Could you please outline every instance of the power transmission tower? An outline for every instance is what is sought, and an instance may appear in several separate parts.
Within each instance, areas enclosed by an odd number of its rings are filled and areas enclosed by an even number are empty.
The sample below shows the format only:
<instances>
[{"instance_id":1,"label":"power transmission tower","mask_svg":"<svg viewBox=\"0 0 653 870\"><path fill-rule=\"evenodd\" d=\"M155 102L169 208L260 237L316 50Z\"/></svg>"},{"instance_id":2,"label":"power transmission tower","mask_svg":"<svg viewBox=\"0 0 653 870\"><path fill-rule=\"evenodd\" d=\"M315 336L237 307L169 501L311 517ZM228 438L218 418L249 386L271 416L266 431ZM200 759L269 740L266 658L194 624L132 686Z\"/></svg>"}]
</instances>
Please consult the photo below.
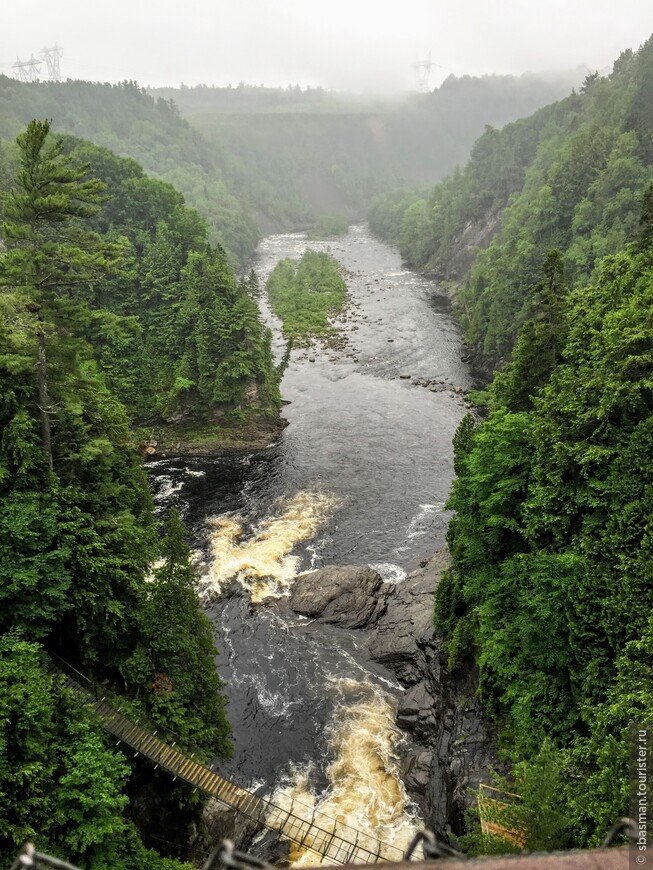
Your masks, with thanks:
<instances>
[{"instance_id":1,"label":"power transmission tower","mask_svg":"<svg viewBox=\"0 0 653 870\"><path fill-rule=\"evenodd\" d=\"M41 50L40 55L45 62L48 74L48 78L52 81L61 81L60 62L64 50L56 44L51 48L45 48Z\"/></svg>"},{"instance_id":2,"label":"power transmission tower","mask_svg":"<svg viewBox=\"0 0 653 870\"><path fill-rule=\"evenodd\" d=\"M417 90L422 93L427 93L430 89L430 76L432 68L441 68L441 66L431 60L431 53L429 52L425 61L419 62L413 66L416 74L416 80Z\"/></svg>"},{"instance_id":3,"label":"power transmission tower","mask_svg":"<svg viewBox=\"0 0 653 870\"><path fill-rule=\"evenodd\" d=\"M42 61L35 58L33 53L28 61L22 61L18 57L16 62L11 67L16 70L16 74L19 80L27 82L34 82L38 80L39 76L40 68Z\"/></svg>"}]
</instances>

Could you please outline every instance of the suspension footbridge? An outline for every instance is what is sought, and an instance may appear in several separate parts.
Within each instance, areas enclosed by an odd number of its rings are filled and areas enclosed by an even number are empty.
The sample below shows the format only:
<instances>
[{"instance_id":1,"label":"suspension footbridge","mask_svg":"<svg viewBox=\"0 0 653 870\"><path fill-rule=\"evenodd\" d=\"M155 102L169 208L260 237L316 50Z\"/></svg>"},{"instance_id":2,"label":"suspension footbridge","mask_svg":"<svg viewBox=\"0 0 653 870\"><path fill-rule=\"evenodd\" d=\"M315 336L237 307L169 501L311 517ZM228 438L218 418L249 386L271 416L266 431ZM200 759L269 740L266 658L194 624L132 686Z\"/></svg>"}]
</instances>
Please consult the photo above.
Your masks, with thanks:
<instances>
[{"instance_id":1,"label":"suspension footbridge","mask_svg":"<svg viewBox=\"0 0 653 870\"><path fill-rule=\"evenodd\" d=\"M310 852L320 860L315 863L344 864L369 864L384 861L399 862L403 857L403 849L378 840L312 808L292 801L288 807L261 796L214 771L202 752L194 752L178 744L168 732L151 723L144 725L121 713L116 700L106 695L86 677L65 663L60 661L49 665L50 674L62 677L64 685L83 697L99 717L105 729L115 738L175 778L184 781L261 826L276 832L301 852Z\"/></svg>"}]
</instances>

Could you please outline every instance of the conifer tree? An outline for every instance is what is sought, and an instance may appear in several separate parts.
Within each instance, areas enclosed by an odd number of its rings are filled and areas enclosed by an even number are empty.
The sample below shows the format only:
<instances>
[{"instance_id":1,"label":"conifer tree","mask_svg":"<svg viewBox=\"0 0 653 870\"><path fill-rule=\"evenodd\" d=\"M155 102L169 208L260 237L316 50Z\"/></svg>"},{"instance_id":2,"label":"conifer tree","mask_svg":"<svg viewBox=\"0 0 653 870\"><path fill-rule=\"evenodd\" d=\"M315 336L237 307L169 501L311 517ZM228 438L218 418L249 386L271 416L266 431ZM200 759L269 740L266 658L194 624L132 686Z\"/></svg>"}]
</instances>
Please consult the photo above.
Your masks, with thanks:
<instances>
[{"instance_id":1,"label":"conifer tree","mask_svg":"<svg viewBox=\"0 0 653 870\"><path fill-rule=\"evenodd\" d=\"M568 290L565 280L562 258L559 251L555 249L548 253L543 263L541 278L533 290L533 315L523 326L514 348L511 361L495 379L493 387L495 400L513 413L531 409L533 397L546 382L559 360L566 336L565 322Z\"/></svg>"},{"instance_id":2,"label":"conifer tree","mask_svg":"<svg viewBox=\"0 0 653 870\"><path fill-rule=\"evenodd\" d=\"M640 219L640 231L638 239L639 247L643 250L653 245L653 183L651 183L646 190L643 197L641 214Z\"/></svg>"},{"instance_id":3,"label":"conifer tree","mask_svg":"<svg viewBox=\"0 0 653 870\"><path fill-rule=\"evenodd\" d=\"M17 140L20 164L14 187L5 199L3 233L7 250L0 259L0 286L22 291L25 307L35 318L34 330L38 345L38 398L42 445L52 469L52 440L50 420L53 410L48 388L47 319L53 315L57 300L92 280L116 270L119 259L119 248L106 242L85 228L82 221L95 215L103 202L104 185L98 179L88 178L88 165L74 166L70 156L65 154L63 138L50 138L51 121L32 120Z\"/></svg>"}]
</instances>

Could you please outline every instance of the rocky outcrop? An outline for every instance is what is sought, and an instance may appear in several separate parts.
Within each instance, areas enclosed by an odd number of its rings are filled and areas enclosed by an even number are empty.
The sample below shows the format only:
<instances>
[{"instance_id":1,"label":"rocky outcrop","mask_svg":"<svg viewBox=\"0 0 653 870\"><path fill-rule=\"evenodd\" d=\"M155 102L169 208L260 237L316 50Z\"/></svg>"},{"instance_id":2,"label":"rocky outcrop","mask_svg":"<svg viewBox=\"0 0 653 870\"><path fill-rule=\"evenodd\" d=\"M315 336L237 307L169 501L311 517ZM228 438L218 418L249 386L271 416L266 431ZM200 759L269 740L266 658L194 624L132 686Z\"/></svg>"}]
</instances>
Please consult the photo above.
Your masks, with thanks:
<instances>
[{"instance_id":1,"label":"rocky outcrop","mask_svg":"<svg viewBox=\"0 0 653 870\"><path fill-rule=\"evenodd\" d=\"M174 456L209 456L232 452L238 454L265 449L277 440L289 422L283 418L252 414L244 423L230 423L215 420L213 424L186 426L184 422L173 425L155 427L149 440L144 443L141 449L148 456L156 455L156 459Z\"/></svg>"},{"instance_id":2,"label":"rocky outcrop","mask_svg":"<svg viewBox=\"0 0 653 870\"><path fill-rule=\"evenodd\" d=\"M406 785L422 797L425 822L440 837L464 833L465 816L473 800L470 790L490 779L490 768L500 769L494 728L484 714L477 695L478 673L471 664L461 674L449 675L441 637L434 631L432 621L434 593L442 571L451 564L447 548L442 548L400 584L392 588L370 644L370 652L373 658L389 667L407 688L397 710L397 721L414 739L404 756L403 765Z\"/></svg>"},{"instance_id":3,"label":"rocky outcrop","mask_svg":"<svg viewBox=\"0 0 653 870\"><path fill-rule=\"evenodd\" d=\"M425 665L420 645L423 638L431 633L434 589L441 569L445 563L436 556L428 562L429 570L420 569L398 584L387 588L384 613L379 620L369 645L370 654L373 659L383 664L394 672L403 684L410 686L422 678Z\"/></svg>"},{"instance_id":4,"label":"rocky outcrop","mask_svg":"<svg viewBox=\"0 0 653 870\"><path fill-rule=\"evenodd\" d=\"M385 597L382 578L377 572L366 566L345 566L329 567L301 575L296 579L290 601L290 607L296 612L309 617L319 617L322 621L339 625L348 628L360 628L375 625L385 608Z\"/></svg>"},{"instance_id":5,"label":"rocky outcrop","mask_svg":"<svg viewBox=\"0 0 653 870\"><path fill-rule=\"evenodd\" d=\"M406 689L397 711L397 722L410 736L402 755L402 770L406 787L421 800L426 824L439 836L445 838L463 833L465 829L465 816L473 800L469 790L490 779L490 769L503 770L497 756L496 735L477 698L478 674L472 665L454 675L448 673L441 639L433 629L432 617L434 593L442 571L450 564L448 552L444 547L398 585L383 584L378 574L367 567L349 566L322 569L299 578L290 602L292 609L305 615L351 628L368 629L368 645L370 657L393 672Z\"/></svg>"},{"instance_id":6,"label":"rocky outcrop","mask_svg":"<svg viewBox=\"0 0 653 870\"><path fill-rule=\"evenodd\" d=\"M502 208L495 207L483 214L468 222L461 232L451 243L449 255L446 260L430 264L433 272L439 279L458 282L464 281L470 270L476 258L479 249L487 248L500 230Z\"/></svg>"}]
</instances>

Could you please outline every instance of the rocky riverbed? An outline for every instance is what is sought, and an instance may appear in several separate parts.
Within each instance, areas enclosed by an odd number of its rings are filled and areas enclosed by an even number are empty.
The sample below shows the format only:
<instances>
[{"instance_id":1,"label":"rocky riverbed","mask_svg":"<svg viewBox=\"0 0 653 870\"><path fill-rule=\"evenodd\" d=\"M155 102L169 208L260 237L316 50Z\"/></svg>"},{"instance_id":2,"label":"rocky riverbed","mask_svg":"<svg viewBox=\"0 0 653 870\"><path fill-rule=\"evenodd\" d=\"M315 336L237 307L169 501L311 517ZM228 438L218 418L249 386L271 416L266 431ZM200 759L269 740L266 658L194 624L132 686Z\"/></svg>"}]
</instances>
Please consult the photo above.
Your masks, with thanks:
<instances>
[{"instance_id":1,"label":"rocky riverbed","mask_svg":"<svg viewBox=\"0 0 653 870\"><path fill-rule=\"evenodd\" d=\"M502 769L497 757L496 735L477 698L477 673L473 669L453 677L448 673L441 639L432 626L434 592L442 570L451 562L444 546L399 584L386 584L377 572L366 566L333 566L301 575L296 579L289 605L295 612L323 622L355 630L364 638L370 658L392 672L405 689L397 711L397 722L407 733L408 739L401 749L403 778L408 788L421 804L426 825L441 837L462 834L465 828L465 816L473 801L472 791L482 782L490 780L490 769Z\"/></svg>"}]
</instances>

